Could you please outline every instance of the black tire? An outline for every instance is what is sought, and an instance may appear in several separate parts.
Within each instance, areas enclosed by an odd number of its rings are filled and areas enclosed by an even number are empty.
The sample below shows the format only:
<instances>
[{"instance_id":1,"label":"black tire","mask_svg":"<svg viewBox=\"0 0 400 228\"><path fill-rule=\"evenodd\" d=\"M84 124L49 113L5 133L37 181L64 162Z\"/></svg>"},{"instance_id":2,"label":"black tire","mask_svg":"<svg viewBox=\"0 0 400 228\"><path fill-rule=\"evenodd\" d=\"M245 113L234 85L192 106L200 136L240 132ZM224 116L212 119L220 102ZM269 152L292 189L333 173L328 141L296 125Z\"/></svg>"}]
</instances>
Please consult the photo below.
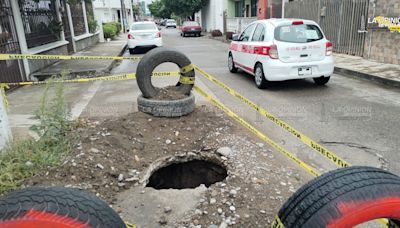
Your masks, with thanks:
<instances>
[{"instance_id":1,"label":"black tire","mask_svg":"<svg viewBox=\"0 0 400 228\"><path fill-rule=\"evenodd\" d=\"M316 85L323 85L327 84L330 78L330 76L326 77L322 77L314 78L313 79Z\"/></svg>"},{"instance_id":2,"label":"black tire","mask_svg":"<svg viewBox=\"0 0 400 228\"><path fill-rule=\"evenodd\" d=\"M186 33L183 33L183 37L186 37Z\"/></svg>"},{"instance_id":3,"label":"black tire","mask_svg":"<svg viewBox=\"0 0 400 228\"><path fill-rule=\"evenodd\" d=\"M152 73L157 66L163 63L167 62L171 62L177 64L179 68L185 67L191 64L190 60L187 56L180 52L170 48L162 47L158 47L148 52L141 60L138 65L136 75L137 82L140 89L142 93L145 98L150 98L154 97L158 94L159 90L152 85L151 81L151 77ZM193 84L182 84L178 82L175 88L181 93L189 96L193 86ZM186 73L180 74L183 76L193 78L195 77L195 73L194 69Z\"/></svg>"},{"instance_id":4,"label":"black tire","mask_svg":"<svg viewBox=\"0 0 400 228\"><path fill-rule=\"evenodd\" d=\"M155 100L144 98L143 96L139 96L137 101L138 103L138 107L139 111L158 117L178 117L187 115L193 112L195 108L195 97L193 93L190 93L190 96L182 99L176 100Z\"/></svg>"},{"instance_id":5,"label":"black tire","mask_svg":"<svg viewBox=\"0 0 400 228\"><path fill-rule=\"evenodd\" d=\"M393 174L376 168L368 167L358 167L354 166L329 172L311 181L302 187L291 197L287 201L280 210L278 216L285 227L305 227L309 228L332 227L352 227L365 222L381 218L388 218L400 220L400 178ZM272 227L278 227L275 221ZM393 222L398 223L398 221L393 220Z\"/></svg>"},{"instance_id":6,"label":"black tire","mask_svg":"<svg viewBox=\"0 0 400 228\"><path fill-rule=\"evenodd\" d=\"M129 53L132 54L130 55L135 54L135 49L129 48Z\"/></svg>"},{"instance_id":7,"label":"black tire","mask_svg":"<svg viewBox=\"0 0 400 228\"><path fill-rule=\"evenodd\" d=\"M268 82L265 77L263 68L262 64L258 63L259 64L256 64L254 71L255 82L256 86L260 89L264 89L267 88L269 83Z\"/></svg>"},{"instance_id":8,"label":"black tire","mask_svg":"<svg viewBox=\"0 0 400 228\"><path fill-rule=\"evenodd\" d=\"M98 228L102 227L106 228L110 227L125 228L126 226L123 221L114 210L110 208L107 204L98 198L79 190L60 187L33 187L15 191L8 194L0 199L0 227L89 227Z\"/></svg>"},{"instance_id":9,"label":"black tire","mask_svg":"<svg viewBox=\"0 0 400 228\"><path fill-rule=\"evenodd\" d=\"M229 52L228 61L228 68L231 73L237 73L238 69L235 65L232 54L230 53Z\"/></svg>"},{"instance_id":10,"label":"black tire","mask_svg":"<svg viewBox=\"0 0 400 228\"><path fill-rule=\"evenodd\" d=\"M197 36L200 37L201 37L201 33L198 33Z\"/></svg>"}]
</instances>

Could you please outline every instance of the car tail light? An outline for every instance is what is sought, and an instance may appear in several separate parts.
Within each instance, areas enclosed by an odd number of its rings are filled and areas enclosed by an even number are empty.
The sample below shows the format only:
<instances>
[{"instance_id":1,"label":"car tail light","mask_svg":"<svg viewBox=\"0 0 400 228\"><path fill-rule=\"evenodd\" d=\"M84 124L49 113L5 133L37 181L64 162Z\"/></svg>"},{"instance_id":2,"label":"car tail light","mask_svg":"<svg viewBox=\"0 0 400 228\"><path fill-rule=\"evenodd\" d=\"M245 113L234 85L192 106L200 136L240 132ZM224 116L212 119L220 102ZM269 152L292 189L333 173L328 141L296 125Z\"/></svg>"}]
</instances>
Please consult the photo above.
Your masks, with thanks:
<instances>
[{"instance_id":1,"label":"car tail light","mask_svg":"<svg viewBox=\"0 0 400 228\"><path fill-rule=\"evenodd\" d=\"M128 39L134 39L133 35L129 33L128 35Z\"/></svg>"},{"instance_id":2,"label":"car tail light","mask_svg":"<svg viewBox=\"0 0 400 228\"><path fill-rule=\"evenodd\" d=\"M293 20L292 25L300 25L304 24L303 21L294 21Z\"/></svg>"},{"instance_id":3,"label":"car tail light","mask_svg":"<svg viewBox=\"0 0 400 228\"><path fill-rule=\"evenodd\" d=\"M279 58L277 46L275 45L271 45L269 51L269 55L271 59L277 59Z\"/></svg>"},{"instance_id":4,"label":"car tail light","mask_svg":"<svg viewBox=\"0 0 400 228\"><path fill-rule=\"evenodd\" d=\"M156 37L156 38L160 38L161 36L161 32L157 32Z\"/></svg>"},{"instance_id":5,"label":"car tail light","mask_svg":"<svg viewBox=\"0 0 400 228\"><path fill-rule=\"evenodd\" d=\"M331 56L333 51L333 46L331 42L327 42L326 45L326 56Z\"/></svg>"}]
</instances>

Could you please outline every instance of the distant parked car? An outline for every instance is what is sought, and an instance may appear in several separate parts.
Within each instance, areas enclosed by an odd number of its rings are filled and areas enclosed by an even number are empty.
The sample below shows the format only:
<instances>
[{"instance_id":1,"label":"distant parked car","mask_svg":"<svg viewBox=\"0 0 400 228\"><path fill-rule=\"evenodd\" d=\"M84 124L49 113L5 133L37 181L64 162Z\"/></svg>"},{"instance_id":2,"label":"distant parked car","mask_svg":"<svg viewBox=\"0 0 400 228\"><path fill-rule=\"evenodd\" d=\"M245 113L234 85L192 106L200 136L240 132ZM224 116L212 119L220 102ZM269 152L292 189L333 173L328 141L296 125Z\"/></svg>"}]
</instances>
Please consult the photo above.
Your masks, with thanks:
<instances>
[{"instance_id":1,"label":"distant parked car","mask_svg":"<svg viewBox=\"0 0 400 228\"><path fill-rule=\"evenodd\" d=\"M176 21L172 19L168 19L166 22L166 28L172 27L175 28L177 27L177 25Z\"/></svg>"},{"instance_id":2,"label":"distant parked car","mask_svg":"<svg viewBox=\"0 0 400 228\"><path fill-rule=\"evenodd\" d=\"M228 64L229 70L233 73L240 69L254 76L257 87L262 88L267 87L270 81L280 81L298 79L312 78L317 85L323 85L327 83L333 73L334 67L334 62L332 54L332 43L327 40L318 24L312 20L292 19L269 19L256 21L248 25L240 35L233 35L233 41L230 46L228 57Z\"/></svg>"},{"instance_id":3,"label":"distant parked car","mask_svg":"<svg viewBox=\"0 0 400 228\"><path fill-rule=\"evenodd\" d=\"M167 19L162 19L160 22L161 27L162 26L165 26L167 21Z\"/></svg>"},{"instance_id":4,"label":"distant parked car","mask_svg":"<svg viewBox=\"0 0 400 228\"><path fill-rule=\"evenodd\" d=\"M186 35L190 35L192 34L196 36L201 36L201 33L202 29L198 22L194 21L185 21L182 26L181 31L181 36L185 37Z\"/></svg>"},{"instance_id":5,"label":"distant parked car","mask_svg":"<svg viewBox=\"0 0 400 228\"><path fill-rule=\"evenodd\" d=\"M134 54L136 48L143 47L159 47L163 45L161 34L157 26L154 22L135 22L131 27L129 32L128 35L128 46L130 54Z\"/></svg>"}]
</instances>

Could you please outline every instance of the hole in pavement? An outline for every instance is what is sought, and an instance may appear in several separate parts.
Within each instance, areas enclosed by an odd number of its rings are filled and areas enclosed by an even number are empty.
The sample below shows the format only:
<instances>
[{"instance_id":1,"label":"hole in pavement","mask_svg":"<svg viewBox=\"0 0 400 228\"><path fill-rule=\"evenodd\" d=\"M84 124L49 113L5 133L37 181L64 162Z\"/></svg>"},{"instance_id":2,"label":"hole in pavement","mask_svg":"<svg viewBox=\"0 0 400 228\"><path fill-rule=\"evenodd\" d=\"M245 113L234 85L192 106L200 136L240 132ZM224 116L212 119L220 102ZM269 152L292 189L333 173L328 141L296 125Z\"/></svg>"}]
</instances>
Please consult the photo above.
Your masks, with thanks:
<instances>
[{"instance_id":1,"label":"hole in pavement","mask_svg":"<svg viewBox=\"0 0 400 228\"><path fill-rule=\"evenodd\" d=\"M176 189L195 188L203 184L207 187L213 184L224 180L227 176L227 172L226 168L212 162L201 160L193 160L189 161L180 163L175 163L161 168L157 170L150 176L149 181L146 187L151 187L157 189Z\"/></svg>"}]
</instances>

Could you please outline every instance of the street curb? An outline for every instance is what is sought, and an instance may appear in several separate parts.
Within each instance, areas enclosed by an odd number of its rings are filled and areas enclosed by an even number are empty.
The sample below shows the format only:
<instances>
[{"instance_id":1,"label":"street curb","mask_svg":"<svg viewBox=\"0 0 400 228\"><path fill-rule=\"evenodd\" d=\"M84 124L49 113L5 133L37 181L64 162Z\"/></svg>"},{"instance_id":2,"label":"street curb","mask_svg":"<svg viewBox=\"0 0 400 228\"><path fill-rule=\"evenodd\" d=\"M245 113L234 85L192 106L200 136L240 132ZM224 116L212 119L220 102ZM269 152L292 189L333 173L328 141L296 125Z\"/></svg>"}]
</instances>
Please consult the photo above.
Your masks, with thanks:
<instances>
[{"instance_id":1,"label":"street curb","mask_svg":"<svg viewBox=\"0 0 400 228\"><path fill-rule=\"evenodd\" d=\"M360 79L374 83L393 87L400 88L400 81L398 81L373 75L361 72L351 70L344 68L334 66L334 73L336 73L342 76L353 78Z\"/></svg>"},{"instance_id":2,"label":"street curb","mask_svg":"<svg viewBox=\"0 0 400 228\"><path fill-rule=\"evenodd\" d=\"M115 60L106 68L105 72L110 72L113 67L114 69L114 67L119 60ZM128 45L129 44L125 44L125 45L122 49L118 54L118 56L122 56L127 49Z\"/></svg>"}]
</instances>

